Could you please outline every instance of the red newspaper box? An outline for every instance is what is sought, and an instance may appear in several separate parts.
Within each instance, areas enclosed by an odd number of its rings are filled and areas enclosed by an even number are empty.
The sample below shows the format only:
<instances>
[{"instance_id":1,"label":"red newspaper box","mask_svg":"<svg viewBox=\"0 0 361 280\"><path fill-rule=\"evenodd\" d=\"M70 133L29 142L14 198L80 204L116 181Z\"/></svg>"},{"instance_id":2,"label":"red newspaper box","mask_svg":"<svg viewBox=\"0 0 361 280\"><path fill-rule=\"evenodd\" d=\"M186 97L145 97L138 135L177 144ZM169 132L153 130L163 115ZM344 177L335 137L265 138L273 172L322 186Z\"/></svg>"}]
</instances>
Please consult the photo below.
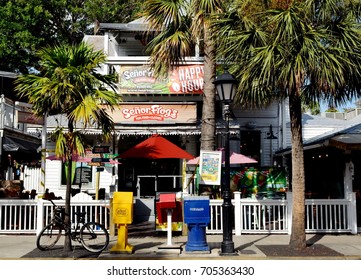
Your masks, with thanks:
<instances>
[{"instance_id":1,"label":"red newspaper box","mask_svg":"<svg viewBox=\"0 0 361 280\"><path fill-rule=\"evenodd\" d=\"M156 203L156 207L158 218L159 223L163 223L167 222L167 209L176 209L177 204L176 203L176 194L174 193L168 193L164 194L160 194L159 199L160 200Z\"/></svg>"}]
</instances>

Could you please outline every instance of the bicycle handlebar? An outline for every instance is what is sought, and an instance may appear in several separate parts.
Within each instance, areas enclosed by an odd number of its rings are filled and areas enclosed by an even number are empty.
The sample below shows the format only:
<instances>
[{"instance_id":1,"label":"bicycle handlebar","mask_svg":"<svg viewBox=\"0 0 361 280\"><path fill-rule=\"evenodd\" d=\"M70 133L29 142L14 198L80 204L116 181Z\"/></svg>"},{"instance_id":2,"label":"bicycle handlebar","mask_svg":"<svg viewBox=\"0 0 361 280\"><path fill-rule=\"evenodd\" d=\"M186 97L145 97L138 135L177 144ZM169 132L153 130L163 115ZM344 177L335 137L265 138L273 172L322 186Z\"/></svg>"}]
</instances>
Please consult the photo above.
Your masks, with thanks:
<instances>
[{"instance_id":1,"label":"bicycle handlebar","mask_svg":"<svg viewBox=\"0 0 361 280\"><path fill-rule=\"evenodd\" d=\"M48 199L43 199L49 201L50 201L54 207L58 206L52 201L54 200Z\"/></svg>"}]
</instances>

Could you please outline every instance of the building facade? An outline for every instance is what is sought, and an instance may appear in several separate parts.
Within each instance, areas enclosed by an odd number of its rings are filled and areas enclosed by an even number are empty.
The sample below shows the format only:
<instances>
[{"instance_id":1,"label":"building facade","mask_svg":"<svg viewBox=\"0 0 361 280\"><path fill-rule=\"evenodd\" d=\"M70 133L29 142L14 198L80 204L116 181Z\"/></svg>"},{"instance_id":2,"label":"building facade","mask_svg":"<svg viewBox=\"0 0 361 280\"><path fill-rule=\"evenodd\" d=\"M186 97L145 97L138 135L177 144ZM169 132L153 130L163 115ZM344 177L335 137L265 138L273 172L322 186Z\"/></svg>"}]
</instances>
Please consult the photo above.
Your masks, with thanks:
<instances>
[{"instance_id":1,"label":"building facade","mask_svg":"<svg viewBox=\"0 0 361 280\"><path fill-rule=\"evenodd\" d=\"M96 127L85 131L91 147L109 147L109 153L99 155L89 148L85 156L88 160L74 162L73 187L74 194L84 192L99 198L109 198L113 191L132 191L137 199L137 209L143 208L150 212L150 216L154 215L154 200L159 192L176 192L201 193L194 186L195 167L186 165L182 159L151 160L138 158L119 159L120 164L105 162L100 165L89 163L94 157L113 158L154 134L159 134L196 157L200 155L201 127L203 82L204 77L201 50L194 50L194 56L187 58L184 64L175 66L164 79L156 79L148 65L148 57L145 50L146 39L143 34L146 27L141 20L126 24L99 24L103 35L85 36L84 40L95 49L106 53L108 60L99 70L103 74L115 73L118 77L117 90L123 101L115 111L109 112L115 124L115 131L111 142L104 142L100 131ZM290 137L288 105L286 100L282 102L276 102L261 110L244 110L233 103L230 124L231 139L230 144L231 152L239 153L257 160L257 164L232 166L232 190L242 191L245 186L252 190L250 195L266 195L260 186L265 183L266 189L279 183L262 178L270 174L270 170L290 166ZM13 158L20 160L34 160L39 165L41 155L41 167L44 177L39 176L40 183L34 184L29 181L30 173L22 172L25 190L35 189L39 195L47 189L58 197L64 197L66 188L64 163L54 157L54 144L46 138L59 125L66 127L67 121L63 115L50 116L44 121L32 118L26 105L3 94L1 100L1 164L6 166L2 173L4 177L13 178L15 169L9 169ZM329 158L319 158L316 164L310 144L305 151L306 175L306 192L316 193L314 185L321 186L328 182L324 176L329 172L337 176L337 180L331 180L327 191L322 192L322 199L332 189L331 198L341 198L358 189L358 177L350 171L348 151L336 150L331 154L334 161ZM347 125L342 119L328 122L326 118L304 115L303 124L303 135L306 145L308 140ZM216 102L216 148L223 148L225 125L222 115L221 103ZM251 177L252 184L245 181L249 174L257 174L258 178ZM359 168L357 158L353 158L355 169ZM276 192L285 191L283 187L276 187ZM340 154L345 160L339 162ZM353 187L349 186L354 177ZM288 189L288 181L284 184ZM8 88L7 93L13 92ZM15 79L13 73L10 78Z\"/></svg>"},{"instance_id":2,"label":"building facade","mask_svg":"<svg viewBox=\"0 0 361 280\"><path fill-rule=\"evenodd\" d=\"M99 71L104 74L115 73L118 77L118 91L123 101L117 110L110 112L116 126L114 136L110 143L104 143L98 129L90 129L86 132L92 145L108 145L114 157L154 134L159 134L196 157L200 154L201 125L203 84L203 57L195 50L193 57L187 58L185 63L174 68L165 79L156 79L148 65L148 57L145 52L145 39L143 33L146 27L140 20L126 24L100 24L100 29L103 35L93 36L85 36L84 40L96 50L104 51L107 55L107 62ZM81 182L81 190L92 194L98 189L104 189L107 196L114 190L132 190L137 197L154 197L158 191L181 191L184 185L181 178L185 168L181 159L154 160L140 159L123 159L120 164L105 164L104 169L99 175L95 166L89 166L87 182ZM271 167L276 164L273 157L274 152L286 144L284 133L288 116L286 103L275 103L264 110L242 110L234 104L232 108L232 118L230 122L231 140L231 151L241 153L258 161L255 167ZM47 159L46 164L46 185L62 196L66 188L60 170L62 165L61 161ZM216 136L216 148L224 148L224 139L225 123L222 116L221 104L217 101L216 110L217 119ZM64 121L61 116L52 116L47 119L47 134L51 132L59 121ZM47 157L51 156L54 146L49 141L46 145ZM195 170L187 166L186 171L190 177ZM87 164L76 163L79 168ZM75 183L74 188L78 188Z\"/></svg>"},{"instance_id":3,"label":"building facade","mask_svg":"<svg viewBox=\"0 0 361 280\"><path fill-rule=\"evenodd\" d=\"M31 188L37 188L36 181L32 171L40 166L40 153L41 141L37 133L33 134L28 132L28 125L32 126L35 123L39 124L42 121L33 118L28 107L24 107L25 103L22 103L20 99L16 96L14 89L14 82L17 76L15 73L0 71L0 179L2 190L0 193L1 196L16 195L24 189L24 183Z\"/></svg>"}]
</instances>

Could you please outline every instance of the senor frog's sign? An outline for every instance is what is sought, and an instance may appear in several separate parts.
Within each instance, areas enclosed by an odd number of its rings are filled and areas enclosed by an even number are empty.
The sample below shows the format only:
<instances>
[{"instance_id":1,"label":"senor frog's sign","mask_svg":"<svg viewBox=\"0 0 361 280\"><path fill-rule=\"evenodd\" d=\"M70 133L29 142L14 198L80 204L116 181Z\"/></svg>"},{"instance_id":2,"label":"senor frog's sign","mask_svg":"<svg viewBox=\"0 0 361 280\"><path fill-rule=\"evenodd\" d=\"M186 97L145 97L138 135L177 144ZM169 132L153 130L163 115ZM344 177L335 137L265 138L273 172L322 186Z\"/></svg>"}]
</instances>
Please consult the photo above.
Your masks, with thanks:
<instances>
[{"instance_id":1,"label":"senor frog's sign","mask_svg":"<svg viewBox=\"0 0 361 280\"><path fill-rule=\"evenodd\" d=\"M196 123L197 116L196 115L196 104L194 103L177 104L171 103L164 103L160 104L152 103L123 103L117 108L112 111L107 112L112 118L115 123L133 123L138 124L142 122L151 123Z\"/></svg>"}]
</instances>

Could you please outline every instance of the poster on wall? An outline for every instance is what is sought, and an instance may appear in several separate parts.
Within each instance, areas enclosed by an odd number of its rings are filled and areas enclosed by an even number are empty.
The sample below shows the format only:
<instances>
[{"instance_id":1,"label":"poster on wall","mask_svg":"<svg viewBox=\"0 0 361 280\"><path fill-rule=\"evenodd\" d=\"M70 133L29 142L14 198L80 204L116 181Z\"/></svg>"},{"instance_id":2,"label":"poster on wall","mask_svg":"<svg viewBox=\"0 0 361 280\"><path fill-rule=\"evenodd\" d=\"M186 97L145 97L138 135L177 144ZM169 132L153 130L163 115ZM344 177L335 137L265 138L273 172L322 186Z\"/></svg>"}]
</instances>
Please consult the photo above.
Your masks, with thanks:
<instances>
[{"instance_id":1,"label":"poster on wall","mask_svg":"<svg viewBox=\"0 0 361 280\"><path fill-rule=\"evenodd\" d=\"M220 185L221 183L221 174L222 156L222 152L220 151L200 151L200 162L199 166L200 184L211 185Z\"/></svg>"}]
</instances>

